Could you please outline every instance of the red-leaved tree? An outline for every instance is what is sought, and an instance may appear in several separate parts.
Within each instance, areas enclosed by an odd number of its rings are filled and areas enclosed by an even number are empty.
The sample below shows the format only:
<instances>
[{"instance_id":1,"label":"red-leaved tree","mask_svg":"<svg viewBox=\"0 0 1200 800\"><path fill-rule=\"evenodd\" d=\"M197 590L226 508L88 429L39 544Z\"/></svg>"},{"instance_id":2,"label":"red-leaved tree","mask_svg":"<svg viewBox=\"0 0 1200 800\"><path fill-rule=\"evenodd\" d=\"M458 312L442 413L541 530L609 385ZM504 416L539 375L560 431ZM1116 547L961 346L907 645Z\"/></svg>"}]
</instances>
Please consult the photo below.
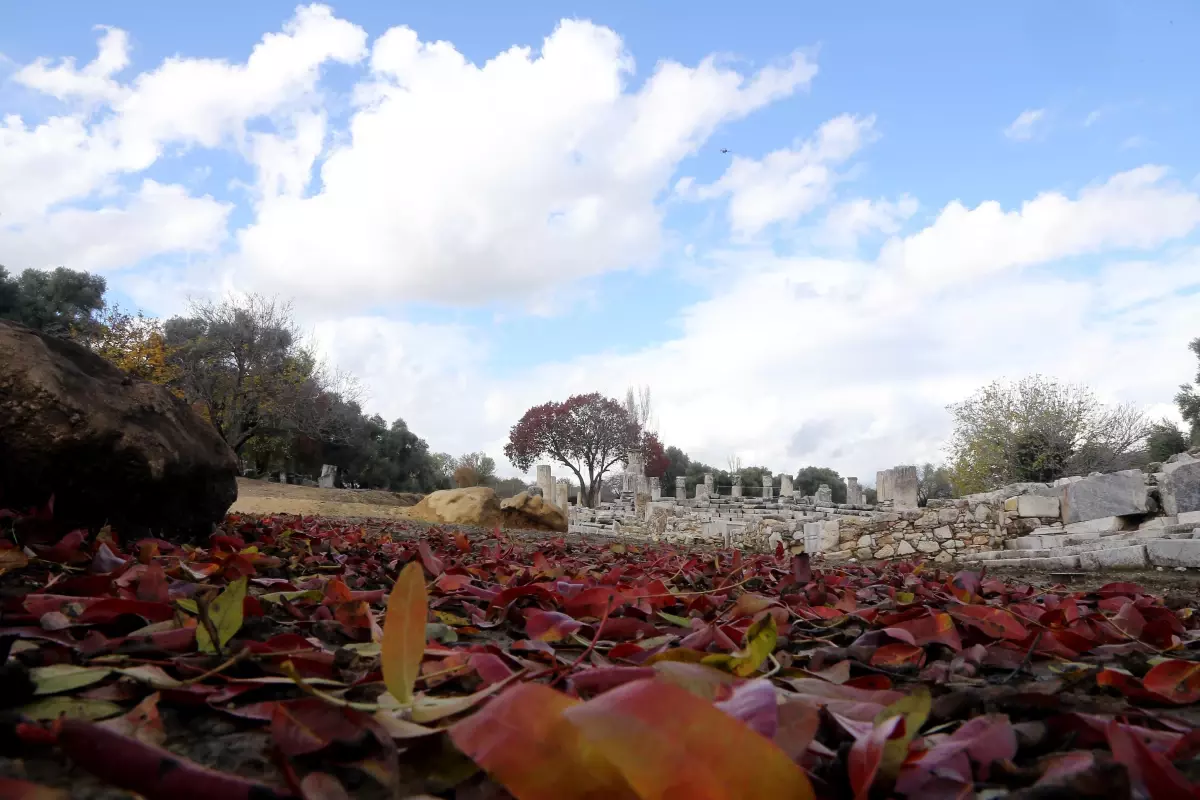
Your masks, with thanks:
<instances>
[{"instance_id":1,"label":"red-leaved tree","mask_svg":"<svg viewBox=\"0 0 1200 800\"><path fill-rule=\"evenodd\" d=\"M642 450L646 476L661 478L666 472L670 465L670 461L661 442L655 433L646 431L643 435Z\"/></svg>"},{"instance_id":2,"label":"red-leaved tree","mask_svg":"<svg viewBox=\"0 0 1200 800\"><path fill-rule=\"evenodd\" d=\"M642 439L639 427L620 403L596 393L575 395L560 403L552 402L530 408L510 431L510 438L504 449L505 455L519 470L528 471L539 458L546 457L566 466L574 472L584 490L587 505L595 508L603 476L617 463L626 461L629 453L638 451Z\"/></svg>"}]
</instances>

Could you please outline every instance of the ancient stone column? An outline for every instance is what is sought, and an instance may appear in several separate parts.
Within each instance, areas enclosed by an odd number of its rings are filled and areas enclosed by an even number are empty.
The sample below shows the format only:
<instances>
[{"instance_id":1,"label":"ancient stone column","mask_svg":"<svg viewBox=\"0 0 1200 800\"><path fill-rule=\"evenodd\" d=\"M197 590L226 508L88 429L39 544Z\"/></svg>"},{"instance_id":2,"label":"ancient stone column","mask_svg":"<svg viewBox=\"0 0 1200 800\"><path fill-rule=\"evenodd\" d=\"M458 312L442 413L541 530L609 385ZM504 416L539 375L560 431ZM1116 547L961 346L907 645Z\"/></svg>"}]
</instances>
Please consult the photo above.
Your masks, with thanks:
<instances>
[{"instance_id":1,"label":"ancient stone column","mask_svg":"<svg viewBox=\"0 0 1200 800\"><path fill-rule=\"evenodd\" d=\"M918 483L917 470L914 465L894 468L891 489L891 495L893 502L893 508L897 510L916 509L918 505Z\"/></svg>"},{"instance_id":2,"label":"ancient stone column","mask_svg":"<svg viewBox=\"0 0 1200 800\"><path fill-rule=\"evenodd\" d=\"M847 489L847 503L854 505L861 505L863 500L862 487L859 485L857 477L846 477Z\"/></svg>"},{"instance_id":3,"label":"ancient stone column","mask_svg":"<svg viewBox=\"0 0 1200 800\"><path fill-rule=\"evenodd\" d=\"M712 473L705 473L704 478L705 494L710 497L714 495L714 479Z\"/></svg>"},{"instance_id":4,"label":"ancient stone column","mask_svg":"<svg viewBox=\"0 0 1200 800\"><path fill-rule=\"evenodd\" d=\"M336 465L323 464L320 476L318 482L318 486L324 488L334 488L337 469Z\"/></svg>"},{"instance_id":5,"label":"ancient stone column","mask_svg":"<svg viewBox=\"0 0 1200 800\"><path fill-rule=\"evenodd\" d=\"M733 476L732 497L737 498L741 498L743 494L742 478L740 474Z\"/></svg>"},{"instance_id":6,"label":"ancient stone column","mask_svg":"<svg viewBox=\"0 0 1200 800\"><path fill-rule=\"evenodd\" d=\"M780 498L791 498L794 494L791 475L786 474L781 476Z\"/></svg>"},{"instance_id":7,"label":"ancient stone column","mask_svg":"<svg viewBox=\"0 0 1200 800\"><path fill-rule=\"evenodd\" d=\"M707 500L710 496L710 485L705 482L700 482L696 484L694 492L694 499L699 500Z\"/></svg>"},{"instance_id":8,"label":"ancient stone column","mask_svg":"<svg viewBox=\"0 0 1200 800\"><path fill-rule=\"evenodd\" d=\"M558 483L556 486L556 505L564 514L568 514L569 502L569 485L566 483Z\"/></svg>"},{"instance_id":9,"label":"ancient stone column","mask_svg":"<svg viewBox=\"0 0 1200 800\"><path fill-rule=\"evenodd\" d=\"M555 501L554 492L554 484L551 469L551 465L537 465L536 470L537 479L536 483L538 487L542 492L543 502L553 504Z\"/></svg>"},{"instance_id":10,"label":"ancient stone column","mask_svg":"<svg viewBox=\"0 0 1200 800\"><path fill-rule=\"evenodd\" d=\"M829 485L824 483L819 485L815 496L817 502L827 504L832 503L832 491Z\"/></svg>"},{"instance_id":11,"label":"ancient stone column","mask_svg":"<svg viewBox=\"0 0 1200 800\"><path fill-rule=\"evenodd\" d=\"M675 478L676 494L676 500L681 503L686 501L686 478L683 476L679 476Z\"/></svg>"},{"instance_id":12,"label":"ancient stone column","mask_svg":"<svg viewBox=\"0 0 1200 800\"><path fill-rule=\"evenodd\" d=\"M762 480L763 488L763 499L771 499L773 495L773 478L770 476L763 476Z\"/></svg>"},{"instance_id":13,"label":"ancient stone column","mask_svg":"<svg viewBox=\"0 0 1200 800\"><path fill-rule=\"evenodd\" d=\"M657 501L661 499L661 479L658 477L652 477L649 479L650 487L650 493L652 501Z\"/></svg>"}]
</instances>

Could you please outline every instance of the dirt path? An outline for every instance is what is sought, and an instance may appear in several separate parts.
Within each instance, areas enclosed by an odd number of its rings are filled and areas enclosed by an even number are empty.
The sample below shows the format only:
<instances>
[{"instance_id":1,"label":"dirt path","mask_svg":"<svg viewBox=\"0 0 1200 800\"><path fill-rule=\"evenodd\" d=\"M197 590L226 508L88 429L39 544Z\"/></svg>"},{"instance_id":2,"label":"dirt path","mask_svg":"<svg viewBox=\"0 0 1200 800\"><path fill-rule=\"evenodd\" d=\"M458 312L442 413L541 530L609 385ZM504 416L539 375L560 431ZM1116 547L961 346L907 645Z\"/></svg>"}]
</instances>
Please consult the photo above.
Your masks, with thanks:
<instances>
[{"instance_id":1,"label":"dirt path","mask_svg":"<svg viewBox=\"0 0 1200 800\"><path fill-rule=\"evenodd\" d=\"M316 515L329 517L356 518L368 517L398 519L407 518L407 508L419 501L421 495L372 490L330 489L282 484L250 479L238 478L238 499L230 509L230 513Z\"/></svg>"}]
</instances>

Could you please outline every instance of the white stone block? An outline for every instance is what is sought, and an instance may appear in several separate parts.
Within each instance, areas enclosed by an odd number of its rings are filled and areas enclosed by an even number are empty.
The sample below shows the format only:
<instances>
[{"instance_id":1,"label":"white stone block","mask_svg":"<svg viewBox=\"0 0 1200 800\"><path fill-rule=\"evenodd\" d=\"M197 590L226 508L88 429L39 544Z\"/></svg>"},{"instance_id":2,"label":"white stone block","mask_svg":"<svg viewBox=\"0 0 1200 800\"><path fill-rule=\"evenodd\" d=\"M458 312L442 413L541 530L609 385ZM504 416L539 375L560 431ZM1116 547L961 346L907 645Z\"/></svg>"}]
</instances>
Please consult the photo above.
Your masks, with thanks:
<instances>
[{"instance_id":1,"label":"white stone block","mask_svg":"<svg viewBox=\"0 0 1200 800\"><path fill-rule=\"evenodd\" d=\"M1112 516L1068 524L1063 527L1063 532L1068 534L1081 533L1095 533L1118 532L1128 529L1129 523L1121 517Z\"/></svg>"},{"instance_id":2,"label":"white stone block","mask_svg":"<svg viewBox=\"0 0 1200 800\"><path fill-rule=\"evenodd\" d=\"M1200 511L1194 511L1190 512L1186 512L1178 514L1178 520L1179 524L1196 524L1200 525Z\"/></svg>"},{"instance_id":3,"label":"white stone block","mask_svg":"<svg viewBox=\"0 0 1200 800\"><path fill-rule=\"evenodd\" d=\"M1150 564L1154 566L1173 567L1189 567L1200 568L1200 540L1192 539L1158 539L1148 541L1145 546Z\"/></svg>"},{"instance_id":4,"label":"white stone block","mask_svg":"<svg viewBox=\"0 0 1200 800\"><path fill-rule=\"evenodd\" d=\"M1119 472L1094 476L1060 487L1061 515L1063 522L1070 524L1117 516L1145 514L1148 509L1146 477L1140 470L1127 470Z\"/></svg>"},{"instance_id":5,"label":"white stone block","mask_svg":"<svg viewBox=\"0 0 1200 800\"><path fill-rule=\"evenodd\" d=\"M1016 498L1015 510L1017 517L1032 518L1044 518L1057 519L1060 514L1060 498L1035 495L1023 495ZM1006 511L1009 505L1006 501Z\"/></svg>"},{"instance_id":6,"label":"white stone block","mask_svg":"<svg viewBox=\"0 0 1200 800\"><path fill-rule=\"evenodd\" d=\"M1143 568L1147 566L1147 554L1145 546L1138 545L1080 552L1078 556L1081 569L1088 570L1123 569L1132 569Z\"/></svg>"}]
</instances>

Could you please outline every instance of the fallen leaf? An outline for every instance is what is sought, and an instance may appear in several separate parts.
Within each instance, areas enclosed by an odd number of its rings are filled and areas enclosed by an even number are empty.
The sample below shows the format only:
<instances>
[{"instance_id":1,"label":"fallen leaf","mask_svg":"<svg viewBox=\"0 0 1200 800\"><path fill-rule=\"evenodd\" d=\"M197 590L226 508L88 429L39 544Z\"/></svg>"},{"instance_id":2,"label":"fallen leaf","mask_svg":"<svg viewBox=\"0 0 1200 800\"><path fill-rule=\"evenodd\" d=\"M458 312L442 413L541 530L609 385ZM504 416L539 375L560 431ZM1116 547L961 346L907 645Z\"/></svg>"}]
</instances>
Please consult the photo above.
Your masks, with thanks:
<instances>
[{"instance_id":1,"label":"fallen leaf","mask_svg":"<svg viewBox=\"0 0 1200 800\"><path fill-rule=\"evenodd\" d=\"M227 585L225 589L209 604L208 615L220 641L214 643L207 627L202 623L197 626L195 637L198 649L202 652L214 654L222 650L225 646L241 628L244 616L244 602L247 590L248 579L244 576Z\"/></svg>"},{"instance_id":2,"label":"fallen leaf","mask_svg":"<svg viewBox=\"0 0 1200 800\"><path fill-rule=\"evenodd\" d=\"M403 705L411 705L414 698L414 689L425 647L425 627L428 615L428 604L421 565L411 561L401 572L388 599L381 653L383 677L389 692Z\"/></svg>"}]
</instances>

